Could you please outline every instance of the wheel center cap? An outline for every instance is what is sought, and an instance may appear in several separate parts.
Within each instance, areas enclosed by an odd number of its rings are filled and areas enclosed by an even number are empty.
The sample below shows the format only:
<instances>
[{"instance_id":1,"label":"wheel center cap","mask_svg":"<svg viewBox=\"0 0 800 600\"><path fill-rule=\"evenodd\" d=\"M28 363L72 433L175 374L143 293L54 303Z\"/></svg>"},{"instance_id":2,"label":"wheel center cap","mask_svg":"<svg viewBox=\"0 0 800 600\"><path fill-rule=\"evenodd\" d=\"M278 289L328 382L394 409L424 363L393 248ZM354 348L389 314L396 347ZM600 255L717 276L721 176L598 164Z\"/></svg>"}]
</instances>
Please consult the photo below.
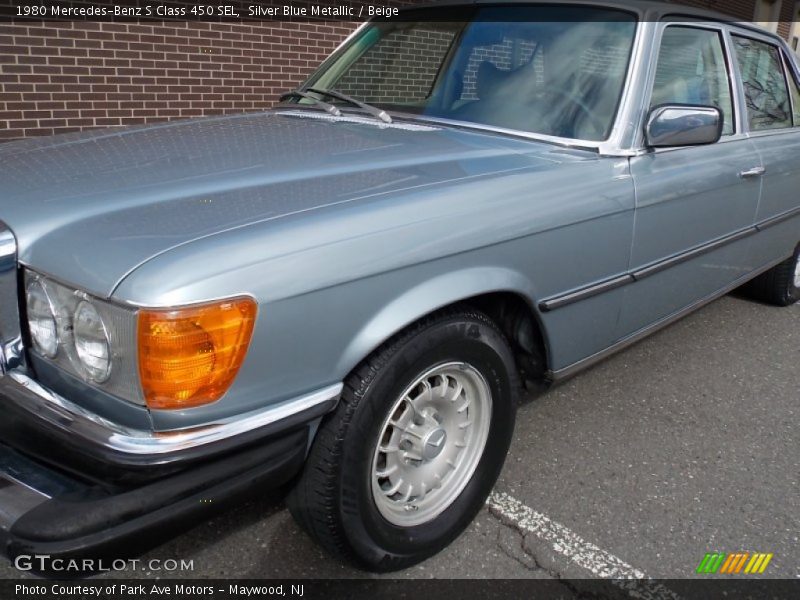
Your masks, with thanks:
<instances>
[{"instance_id":1,"label":"wheel center cap","mask_svg":"<svg viewBox=\"0 0 800 600\"><path fill-rule=\"evenodd\" d=\"M425 460L434 460L442 451L446 443L447 436L446 431L440 427L432 430L423 438L423 444L422 455Z\"/></svg>"}]
</instances>

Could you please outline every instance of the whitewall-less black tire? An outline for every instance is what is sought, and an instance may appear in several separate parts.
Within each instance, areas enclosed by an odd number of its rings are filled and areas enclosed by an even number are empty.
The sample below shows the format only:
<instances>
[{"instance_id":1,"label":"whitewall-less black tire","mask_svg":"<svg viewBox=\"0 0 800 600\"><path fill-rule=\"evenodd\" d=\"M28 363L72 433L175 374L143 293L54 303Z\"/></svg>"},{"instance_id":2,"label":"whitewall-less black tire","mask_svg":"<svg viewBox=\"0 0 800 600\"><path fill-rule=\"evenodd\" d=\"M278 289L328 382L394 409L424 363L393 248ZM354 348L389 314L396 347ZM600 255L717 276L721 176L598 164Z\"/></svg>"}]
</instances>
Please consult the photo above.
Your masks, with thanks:
<instances>
[{"instance_id":1,"label":"whitewall-less black tire","mask_svg":"<svg viewBox=\"0 0 800 600\"><path fill-rule=\"evenodd\" d=\"M459 535L481 509L500 472L511 441L520 384L509 343L494 322L484 314L466 306L442 311L417 323L382 346L349 376L337 409L325 418L313 443L305 468L288 499L289 508L300 525L329 552L372 571L390 571L410 566L438 552Z\"/></svg>"},{"instance_id":2,"label":"whitewall-less black tire","mask_svg":"<svg viewBox=\"0 0 800 600\"><path fill-rule=\"evenodd\" d=\"M800 245L798 245L792 257L781 263L757 277L746 285L744 289L753 298L778 306L790 306L800 301Z\"/></svg>"}]
</instances>

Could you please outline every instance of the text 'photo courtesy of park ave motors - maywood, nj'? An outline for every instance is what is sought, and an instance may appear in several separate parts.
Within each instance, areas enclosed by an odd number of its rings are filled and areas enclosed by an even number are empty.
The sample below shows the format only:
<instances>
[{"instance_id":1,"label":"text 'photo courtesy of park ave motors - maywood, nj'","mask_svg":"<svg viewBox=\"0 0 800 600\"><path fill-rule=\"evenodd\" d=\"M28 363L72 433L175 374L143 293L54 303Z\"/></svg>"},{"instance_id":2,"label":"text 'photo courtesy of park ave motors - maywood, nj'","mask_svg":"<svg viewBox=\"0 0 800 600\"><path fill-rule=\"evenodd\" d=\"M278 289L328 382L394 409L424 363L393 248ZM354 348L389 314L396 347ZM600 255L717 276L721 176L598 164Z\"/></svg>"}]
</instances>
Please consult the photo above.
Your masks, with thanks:
<instances>
[{"instance_id":1,"label":"text 'photo courtesy of park ave motors - maywood, nj'","mask_svg":"<svg viewBox=\"0 0 800 600\"><path fill-rule=\"evenodd\" d=\"M40 597L70 598L87 597L124 597L167 598L175 596L182 597L208 597L216 595L231 597L259 598L267 597L292 597L301 598L306 596L306 585L302 583L267 585L253 585L231 584L220 586L173 582L165 583L114 583L108 582L101 585L88 585L80 583L62 583L28 584L18 583L14 585L14 594L21 598Z\"/></svg>"}]
</instances>

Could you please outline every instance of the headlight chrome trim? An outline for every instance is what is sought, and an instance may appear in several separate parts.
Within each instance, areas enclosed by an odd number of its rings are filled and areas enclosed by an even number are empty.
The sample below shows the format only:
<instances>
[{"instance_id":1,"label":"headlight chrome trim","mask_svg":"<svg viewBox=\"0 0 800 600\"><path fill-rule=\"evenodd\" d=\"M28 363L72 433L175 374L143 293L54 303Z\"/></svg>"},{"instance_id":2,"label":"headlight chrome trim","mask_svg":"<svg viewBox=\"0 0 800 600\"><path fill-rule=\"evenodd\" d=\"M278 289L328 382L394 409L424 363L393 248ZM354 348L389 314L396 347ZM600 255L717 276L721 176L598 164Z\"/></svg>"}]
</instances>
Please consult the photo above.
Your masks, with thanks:
<instances>
[{"instance_id":1,"label":"headlight chrome trim","mask_svg":"<svg viewBox=\"0 0 800 600\"><path fill-rule=\"evenodd\" d=\"M33 349L44 357L52 360L58 357L61 340L59 333L59 327L56 307L47 290L41 280L35 279L25 285L25 296L27 308L28 325L33 343ZM51 350L45 346L40 337L34 329L34 322L46 319L52 322L53 334L55 347ZM43 314L33 319L32 313L34 310L31 306L37 301L43 302L47 310L47 314ZM40 298L36 297L38 291Z\"/></svg>"},{"instance_id":2,"label":"headlight chrome trim","mask_svg":"<svg viewBox=\"0 0 800 600\"><path fill-rule=\"evenodd\" d=\"M22 271L25 288L33 282L41 284L51 301L56 317L60 342L58 354L53 358L33 350L39 358L75 377L92 387L138 406L146 405L138 378L137 325L138 309L95 296L56 279L49 275L42 274L27 267ZM99 315L108 343L108 358L112 364L106 377L92 376L78 355L73 326L77 309L82 302L88 302Z\"/></svg>"},{"instance_id":3,"label":"headlight chrome trim","mask_svg":"<svg viewBox=\"0 0 800 600\"><path fill-rule=\"evenodd\" d=\"M112 373L114 364L112 348L108 329L102 317L90 300L84 299L79 302L72 317L73 331L73 340L77 357L80 365L85 372L85 377L97 384L102 384L109 380ZM105 369L101 371L93 371L82 351L82 346L80 337L85 337L79 333L79 321L81 311L91 311L99 326L100 332L102 338L101 342L105 347L105 351L106 355L105 359L106 363Z\"/></svg>"}]
</instances>

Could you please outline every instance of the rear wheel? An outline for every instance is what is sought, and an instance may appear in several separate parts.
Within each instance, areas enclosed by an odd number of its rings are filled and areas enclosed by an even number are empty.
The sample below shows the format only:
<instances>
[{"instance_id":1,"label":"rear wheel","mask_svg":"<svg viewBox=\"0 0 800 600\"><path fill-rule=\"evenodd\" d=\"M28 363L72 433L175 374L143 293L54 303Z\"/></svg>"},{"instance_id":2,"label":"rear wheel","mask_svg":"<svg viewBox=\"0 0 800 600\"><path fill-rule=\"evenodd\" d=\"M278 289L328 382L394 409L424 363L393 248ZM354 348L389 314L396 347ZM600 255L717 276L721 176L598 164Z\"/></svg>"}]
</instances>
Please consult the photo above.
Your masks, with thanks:
<instances>
[{"instance_id":1,"label":"rear wheel","mask_svg":"<svg viewBox=\"0 0 800 600\"><path fill-rule=\"evenodd\" d=\"M288 501L294 518L327 550L370 570L387 571L407 567L438 552L460 534L483 505L502 468L512 436L517 395L520 386L511 350L501 331L486 315L468 308L445 311L423 320L379 349L352 374L346 383L339 406L321 425L304 470Z\"/></svg>"},{"instance_id":2,"label":"rear wheel","mask_svg":"<svg viewBox=\"0 0 800 600\"><path fill-rule=\"evenodd\" d=\"M798 245L792 257L772 268L754 279L745 286L745 290L749 295L758 300L779 306L788 306L800 301L800 245Z\"/></svg>"}]
</instances>

